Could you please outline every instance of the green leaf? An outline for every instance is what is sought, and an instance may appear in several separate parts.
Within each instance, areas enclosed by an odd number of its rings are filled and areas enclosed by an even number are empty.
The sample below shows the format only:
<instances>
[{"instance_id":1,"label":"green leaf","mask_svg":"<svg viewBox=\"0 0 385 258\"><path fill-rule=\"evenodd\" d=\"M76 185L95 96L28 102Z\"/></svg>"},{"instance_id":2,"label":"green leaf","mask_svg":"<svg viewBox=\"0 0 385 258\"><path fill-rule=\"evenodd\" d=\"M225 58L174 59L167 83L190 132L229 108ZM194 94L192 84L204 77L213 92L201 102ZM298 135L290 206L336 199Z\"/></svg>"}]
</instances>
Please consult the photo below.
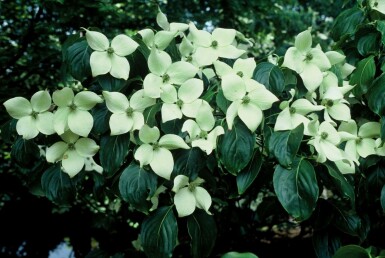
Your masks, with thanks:
<instances>
[{"instance_id":1,"label":"green leaf","mask_svg":"<svg viewBox=\"0 0 385 258\"><path fill-rule=\"evenodd\" d=\"M156 116L161 109L162 104L161 103L157 103L157 104L151 106L145 109L145 111L143 112L145 124L149 125L151 127L157 126L157 120Z\"/></svg>"},{"instance_id":2,"label":"green leaf","mask_svg":"<svg viewBox=\"0 0 385 258\"><path fill-rule=\"evenodd\" d=\"M334 255L333 258L371 258L371 257L365 249L357 245L348 245L340 247Z\"/></svg>"},{"instance_id":3,"label":"green leaf","mask_svg":"<svg viewBox=\"0 0 385 258\"><path fill-rule=\"evenodd\" d=\"M109 124L109 120L111 115L111 113L107 108L104 102L101 104L97 104L92 110L92 115L94 120L94 124L92 129L93 133L99 134L103 134L110 130Z\"/></svg>"},{"instance_id":4,"label":"green leaf","mask_svg":"<svg viewBox=\"0 0 385 258\"><path fill-rule=\"evenodd\" d=\"M250 186L254 181L258 175L261 168L262 162L263 164L262 154L257 150L256 150L248 166L239 173L236 178L238 192L240 195L244 193Z\"/></svg>"},{"instance_id":5,"label":"green leaf","mask_svg":"<svg viewBox=\"0 0 385 258\"><path fill-rule=\"evenodd\" d=\"M242 253L236 252L232 251L234 252L228 252L221 256L221 258L257 258L259 257L254 254L249 252L246 252Z\"/></svg>"},{"instance_id":6,"label":"green leaf","mask_svg":"<svg viewBox=\"0 0 385 258\"><path fill-rule=\"evenodd\" d=\"M382 115L380 121L381 126L380 133L381 139L384 143L385 139L385 115Z\"/></svg>"},{"instance_id":7,"label":"green leaf","mask_svg":"<svg viewBox=\"0 0 385 258\"><path fill-rule=\"evenodd\" d=\"M382 207L383 211L385 211L385 185L382 187L380 199L381 207Z\"/></svg>"},{"instance_id":8,"label":"green leaf","mask_svg":"<svg viewBox=\"0 0 385 258\"><path fill-rule=\"evenodd\" d=\"M350 202L352 207L354 207L355 203L355 195L353 186L349 183L343 175L333 163L325 162L326 163L322 163L327 167L330 178L332 182L335 186L340 195L344 198L346 198L351 201Z\"/></svg>"},{"instance_id":9,"label":"green leaf","mask_svg":"<svg viewBox=\"0 0 385 258\"><path fill-rule=\"evenodd\" d=\"M385 183L385 168L382 162L379 162L379 163L370 169L368 171L366 181L368 191L371 196L379 196Z\"/></svg>"},{"instance_id":10,"label":"green leaf","mask_svg":"<svg viewBox=\"0 0 385 258\"><path fill-rule=\"evenodd\" d=\"M377 20L379 21L376 21L376 29L380 32L382 37L381 36L381 41L384 46L385 44L385 21L381 20Z\"/></svg>"},{"instance_id":11,"label":"green leaf","mask_svg":"<svg viewBox=\"0 0 385 258\"><path fill-rule=\"evenodd\" d=\"M109 75L110 74L106 74L104 75L100 75L96 77L97 81L102 89L106 91L120 91L126 84L128 82L123 79L118 79Z\"/></svg>"},{"instance_id":12,"label":"green leaf","mask_svg":"<svg viewBox=\"0 0 385 258\"><path fill-rule=\"evenodd\" d=\"M236 175L244 168L245 168L251 159L253 155L253 151L255 140L255 135L246 127L244 123L237 119L234 124L232 130L228 130L226 125L225 134L220 136L218 145L217 149L219 153L219 157L220 161L224 166L231 174Z\"/></svg>"},{"instance_id":13,"label":"green leaf","mask_svg":"<svg viewBox=\"0 0 385 258\"><path fill-rule=\"evenodd\" d=\"M152 197L156 191L157 185L157 176L153 173L145 170L139 166L136 162L132 162L129 166L124 169L120 177L119 184L119 190L122 196L123 200L127 201L131 205L136 209L142 212L147 213L150 208L151 208L152 204L148 201L148 197Z\"/></svg>"},{"instance_id":14,"label":"green leaf","mask_svg":"<svg viewBox=\"0 0 385 258\"><path fill-rule=\"evenodd\" d=\"M271 63L267 62L263 62L259 64L258 64L254 72L253 79L262 84L266 86L267 89L277 96L281 94L284 89L285 85L285 77L283 73L278 67Z\"/></svg>"},{"instance_id":15,"label":"green leaf","mask_svg":"<svg viewBox=\"0 0 385 258\"><path fill-rule=\"evenodd\" d=\"M120 167L123 163L127 155L129 150L130 138L130 134L122 134L124 135L110 136L102 136L100 143L100 161L103 168L104 169L103 174L109 177L113 175Z\"/></svg>"},{"instance_id":16,"label":"green leaf","mask_svg":"<svg viewBox=\"0 0 385 258\"><path fill-rule=\"evenodd\" d=\"M41 185L46 197L51 201L57 204L70 204L73 202L75 195L75 189L68 174L61 171L60 163L57 163L46 170L43 174L41 178Z\"/></svg>"},{"instance_id":17,"label":"green leaf","mask_svg":"<svg viewBox=\"0 0 385 258\"><path fill-rule=\"evenodd\" d=\"M190 216L188 216L187 224L188 232L191 238L191 252L193 257L196 258L205 257L209 257L210 254L214 246L216 239L217 233L217 229L215 221L212 216L208 215L204 210L196 209L194 213Z\"/></svg>"},{"instance_id":18,"label":"green leaf","mask_svg":"<svg viewBox=\"0 0 385 258\"><path fill-rule=\"evenodd\" d=\"M357 7L353 7L355 8L348 9L342 12L335 20L331 30L331 36L333 40L337 42L345 36L349 36L354 34L358 25L365 19L364 14L362 10Z\"/></svg>"},{"instance_id":19,"label":"green leaf","mask_svg":"<svg viewBox=\"0 0 385 258\"><path fill-rule=\"evenodd\" d=\"M216 102L220 110L225 114L226 114L226 112L231 103L231 101L230 101L225 98L222 90L219 90L216 96Z\"/></svg>"},{"instance_id":20,"label":"green leaf","mask_svg":"<svg viewBox=\"0 0 385 258\"><path fill-rule=\"evenodd\" d=\"M186 150L182 149L175 152L174 157L174 167L172 175L172 179L173 178L178 175L185 175L189 177L191 181L195 180L200 170L204 168L206 164L206 158L204 153L198 147L194 147Z\"/></svg>"},{"instance_id":21,"label":"green leaf","mask_svg":"<svg viewBox=\"0 0 385 258\"><path fill-rule=\"evenodd\" d=\"M92 52L88 45L88 44L84 37L72 45L68 47L64 56L64 61L67 65L68 72L70 73L73 78L80 81L84 81L87 77L91 75L90 63L89 63L91 52Z\"/></svg>"},{"instance_id":22,"label":"green leaf","mask_svg":"<svg viewBox=\"0 0 385 258\"><path fill-rule=\"evenodd\" d=\"M365 221L360 218L356 213L347 211L345 207L341 207L341 208L335 205L334 204L335 212L336 210L335 215L333 219L333 225L338 229L343 232L352 236L354 236L359 237L362 242L366 239L369 228L365 226Z\"/></svg>"},{"instance_id":23,"label":"green leaf","mask_svg":"<svg viewBox=\"0 0 385 258\"><path fill-rule=\"evenodd\" d=\"M175 120L168 121L164 123L161 123L161 129L163 133L168 134L174 134L178 135L180 133L183 126L184 120L182 119L173 119Z\"/></svg>"},{"instance_id":24,"label":"green leaf","mask_svg":"<svg viewBox=\"0 0 385 258\"><path fill-rule=\"evenodd\" d=\"M173 250L177 243L178 228L176 219L174 215L172 210L173 206L166 206L157 209L156 212L149 217L143 222L140 233L140 240L145 253L149 258L162 258L171 257Z\"/></svg>"},{"instance_id":25,"label":"green leaf","mask_svg":"<svg viewBox=\"0 0 385 258\"><path fill-rule=\"evenodd\" d=\"M350 79L350 85L355 85L355 87L352 91L355 96L360 97L364 94L366 94L370 85L372 82L374 78L376 70L376 68L374 60L374 56L370 56L358 62L357 67L353 72Z\"/></svg>"},{"instance_id":26,"label":"green leaf","mask_svg":"<svg viewBox=\"0 0 385 258\"><path fill-rule=\"evenodd\" d=\"M10 119L1 125L0 130L0 136L3 141L7 143L12 143L13 141L13 137L12 137L16 132L16 124L18 120L16 119Z\"/></svg>"},{"instance_id":27,"label":"green leaf","mask_svg":"<svg viewBox=\"0 0 385 258\"><path fill-rule=\"evenodd\" d=\"M336 251L341 245L341 241L340 237L336 234L327 230L323 230L321 231L315 231L312 238L312 242L315 253L317 258L330 258Z\"/></svg>"},{"instance_id":28,"label":"green leaf","mask_svg":"<svg viewBox=\"0 0 385 258\"><path fill-rule=\"evenodd\" d=\"M375 113L381 116L385 114L385 109L384 111L385 103L385 73L384 73L374 81L369 91L368 92L368 97L367 95L368 101L368 105L371 110Z\"/></svg>"},{"instance_id":29,"label":"green leaf","mask_svg":"<svg viewBox=\"0 0 385 258\"><path fill-rule=\"evenodd\" d=\"M315 172L312 164L303 158L297 158L293 160L292 169L288 170L280 165L277 166L274 173L273 180L274 189L280 202L287 212L297 220L305 220L309 218L316 207L316 203L318 198L319 190Z\"/></svg>"},{"instance_id":30,"label":"green leaf","mask_svg":"<svg viewBox=\"0 0 385 258\"><path fill-rule=\"evenodd\" d=\"M19 136L12 146L11 152L11 156L14 161L18 164L25 167L30 166L33 162L39 158L40 154L40 150L33 140L26 140L20 137Z\"/></svg>"},{"instance_id":31,"label":"green leaf","mask_svg":"<svg viewBox=\"0 0 385 258\"><path fill-rule=\"evenodd\" d=\"M370 54L375 54L379 51L379 47L378 40L379 36L378 33L369 33L362 37L358 40L357 49L359 53L363 56L366 56Z\"/></svg>"},{"instance_id":32,"label":"green leaf","mask_svg":"<svg viewBox=\"0 0 385 258\"><path fill-rule=\"evenodd\" d=\"M278 131L273 133L270 138L269 143L269 152L275 156L278 160L281 166L290 167L291 164L294 158L297 153L303 138L304 126L302 123L292 130L288 131Z\"/></svg>"}]
</instances>

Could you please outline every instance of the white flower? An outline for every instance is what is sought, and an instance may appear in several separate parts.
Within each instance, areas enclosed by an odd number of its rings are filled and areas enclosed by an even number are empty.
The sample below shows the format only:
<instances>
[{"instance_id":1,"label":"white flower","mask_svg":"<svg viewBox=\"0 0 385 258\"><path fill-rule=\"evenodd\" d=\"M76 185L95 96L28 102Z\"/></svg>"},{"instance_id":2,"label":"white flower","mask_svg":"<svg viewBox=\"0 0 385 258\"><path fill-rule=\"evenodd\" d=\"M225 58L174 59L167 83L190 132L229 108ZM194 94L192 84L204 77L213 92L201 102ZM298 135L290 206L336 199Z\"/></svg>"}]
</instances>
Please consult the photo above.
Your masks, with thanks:
<instances>
[{"instance_id":1,"label":"white flower","mask_svg":"<svg viewBox=\"0 0 385 258\"><path fill-rule=\"evenodd\" d=\"M193 23L190 23L189 30L190 28L190 32L189 36L196 47L196 51L194 54L198 64L201 66L210 65L220 57L234 59L239 57L246 52L245 50L237 49L232 43L234 42L236 34L236 30L232 29L215 28L211 35L209 32L197 29Z\"/></svg>"},{"instance_id":2,"label":"white flower","mask_svg":"<svg viewBox=\"0 0 385 258\"><path fill-rule=\"evenodd\" d=\"M22 97L17 97L10 99L3 103L6 109L10 116L18 120L16 126L17 133L25 139L31 139L37 136L40 132L46 135L50 135L54 133L53 122L53 114L48 111L51 106L51 97L47 91L38 91L32 96L30 101Z\"/></svg>"},{"instance_id":3,"label":"white flower","mask_svg":"<svg viewBox=\"0 0 385 258\"><path fill-rule=\"evenodd\" d=\"M224 76L223 75L221 85L225 98L232 101L226 112L226 119L229 129L232 128L235 117L239 116L240 118L251 131L255 131L262 121L263 117L262 110L270 109L274 101L278 101L277 97L269 91L261 84L257 83L253 91L247 92L247 87L245 81L240 76L233 74L228 74Z\"/></svg>"},{"instance_id":4,"label":"white flower","mask_svg":"<svg viewBox=\"0 0 385 258\"><path fill-rule=\"evenodd\" d=\"M139 139L144 143L139 146L134 155L134 158L140 162L140 166L142 167L145 165L150 165L151 169L158 175L166 179L170 179L174 164L173 156L170 150L181 148L186 149L190 148L183 140L180 136L175 135L171 134L167 134L160 137L160 133L157 127L150 128L146 123L139 131Z\"/></svg>"},{"instance_id":5,"label":"white flower","mask_svg":"<svg viewBox=\"0 0 385 258\"><path fill-rule=\"evenodd\" d=\"M351 119L350 109L348 105L347 106L348 102L344 99L344 97L340 89L340 87L330 87L325 93L323 96L322 103L325 107L324 114L324 119L329 122L334 123L329 116L329 115L334 119L340 121L347 121Z\"/></svg>"},{"instance_id":6,"label":"white flower","mask_svg":"<svg viewBox=\"0 0 385 258\"><path fill-rule=\"evenodd\" d=\"M46 158L48 162L54 163L60 161L63 167L63 171L67 173L71 177L73 177L81 171L86 163L86 158L89 158L95 155L98 151L99 147L94 140L87 138L78 138L80 137L69 130L60 136L64 140L55 143L47 149L46 154Z\"/></svg>"},{"instance_id":7,"label":"white flower","mask_svg":"<svg viewBox=\"0 0 385 258\"><path fill-rule=\"evenodd\" d=\"M332 161L336 161L341 160L344 158L341 150L336 146L341 142L341 138L339 134L333 126L329 122L325 121L319 125L315 125L314 131L316 132L312 139L307 143L314 146L318 154L317 161L321 163L325 162L327 159ZM311 133L314 130L310 130Z\"/></svg>"},{"instance_id":8,"label":"white flower","mask_svg":"<svg viewBox=\"0 0 385 258\"><path fill-rule=\"evenodd\" d=\"M197 112L203 100L198 99L202 93L204 89L202 80L194 78L192 78L183 83L180 87L178 93L173 86L168 92L164 92L161 96L161 98L164 102L161 109L162 119L163 124L168 121L176 119L180 119L184 115L191 118L195 118Z\"/></svg>"},{"instance_id":9,"label":"white flower","mask_svg":"<svg viewBox=\"0 0 385 258\"><path fill-rule=\"evenodd\" d=\"M127 80L129 76L130 66L128 60L124 57L134 52L139 45L133 40L129 37L122 34L117 36L112 39L111 44L106 36L100 32L92 31L86 29L86 38L89 45L94 51L90 57L90 64L93 77L104 74L109 73L114 77L119 79L123 79Z\"/></svg>"},{"instance_id":10,"label":"white flower","mask_svg":"<svg viewBox=\"0 0 385 258\"><path fill-rule=\"evenodd\" d=\"M323 53L321 49L317 48L311 48L312 43L312 39L310 29L305 31L298 34L295 40L295 46L288 49L285 55L283 64L282 65L283 67L287 67L297 72L301 77L305 86L309 92L314 92L322 82L323 76L322 71L329 69L331 65L327 56Z\"/></svg>"},{"instance_id":11,"label":"white flower","mask_svg":"<svg viewBox=\"0 0 385 258\"><path fill-rule=\"evenodd\" d=\"M113 113L110 118L109 123L111 131L111 135L118 135L126 133L132 130L139 130L144 124L144 120L143 113L144 109L155 104L155 99L150 98L143 95L145 91L139 90L132 95L129 102L126 96L119 92L113 92L103 91L103 95L105 99L106 103L108 109Z\"/></svg>"},{"instance_id":12,"label":"white flower","mask_svg":"<svg viewBox=\"0 0 385 258\"><path fill-rule=\"evenodd\" d=\"M209 209L212 203L211 195L203 188L199 186L201 184L205 181L199 177L189 184L189 178L184 175L179 175L174 178L174 185L172 191L175 191L174 201L179 217L184 217L190 215L194 212L196 207L204 210L210 215Z\"/></svg>"},{"instance_id":13,"label":"white flower","mask_svg":"<svg viewBox=\"0 0 385 258\"><path fill-rule=\"evenodd\" d=\"M295 90L291 90L290 92L292 96L289 101L283 101L280 105L281 111L278 116L274 127L274 131L291 130L295 128L302 123L304 126L304 135L311 135L308 131L307 126L310 121L306 116L308 114L312 112L317 111L324 109L324 106L313 105L311 102L306 99L298 99L293 102L289 107L289 105L292 101L295 94Z\"/></svg>"},{"instance_id":14,"label":"white flower","mask_svg":"<svg viewBox=\"0 0 385 258\"><path fill-rule=\"evenodd\" d=\"M58 107L57 111L54 114L54 128L56 132L60 135L69 129L74 133L84 137L88 136L93 126L93 116L87 111L94 107L98 103L103 102L102 98L93 92L87 91L80 92L75 95L71 88L66 87L61 90L58 90L53 93L53 101Z\"/></svg>"},{"instance_id":15,"label":"white flower","mask_svg":"<svg viewBox=\"0 0 385 258\"><path fill-rule=\"evenodd\" d=\"M377 11L382 13L385 14L385 1L383 0L369 0L369 5L373 10L377 10Z\"/></svg>"},{"instance_id":16,"label":"white flower","mask_svg":"<svg viewBox=\"0 0 385 258\"><path fill-rule=\"evenodd\" d=\"M143 84L144 92L146 96L153 98L159 98L163 92L169 92L175 90L173 84L179 85L183 83L187 80L194 77L199 69L187 62L180 61L173 63L170 56L166 52L158 50L153 48L149 56L148 61L148 65L150 72L145 78Z\"/></svg>"},{"instance_id":17,"label":"white flower","mask_svg":"<svg viewBox=\"0 0 385 258\"><path fill-rule=\"evenodd\" d=\"M86 157L85 160L85 171L95 171L100 174L102 174L103 170L103 166L102 168L99 164L96 163L92 157Z\"/></svg>"}]
</instances>

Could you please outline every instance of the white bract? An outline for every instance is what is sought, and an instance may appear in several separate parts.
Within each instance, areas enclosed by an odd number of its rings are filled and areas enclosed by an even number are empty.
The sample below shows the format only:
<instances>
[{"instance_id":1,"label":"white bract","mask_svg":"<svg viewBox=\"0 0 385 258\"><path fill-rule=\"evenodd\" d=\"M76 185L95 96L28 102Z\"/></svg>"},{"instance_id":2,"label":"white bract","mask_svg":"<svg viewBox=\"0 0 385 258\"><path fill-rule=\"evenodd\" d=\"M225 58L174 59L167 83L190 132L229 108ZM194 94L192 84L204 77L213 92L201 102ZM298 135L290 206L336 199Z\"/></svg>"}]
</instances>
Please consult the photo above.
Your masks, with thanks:
<instances>
[{"instance_id":1,"label":"white bract","mask_svg":"<svg viewBox=\"0 0 385 258\"><path fill-rule=\"evenodd\" d=\"M232 129L234 119L238 116L253 133L256 130L262 121L263 117L263 113L262 111L270 108L274 102L278 101L277 97L269 91L261 84L257 83L252 91L247 92L247 87L245 82L239 75L233 74L222 75L221 85L225 98L232 101L226 112L226 119L229 129Z\"/></svg>"},{"instance_id":2,"label":"white bract","mask_svg":"<svg viewBox=\"0 0 385 258\"><path fill-rule=\"evenodd\" d=\"M239 57L246 52L245 51L237 48L231 44L235 41L236 31L237 30L231 29L215 28L211 35L209 32L197 29L193 23L190 23L189 28L190 32L189 37L193 43L196 48L194 55L197 62L200 66L210 65L220 57L234 59Z\"/></svg>"},{"instance_id":3,"label":"white bract","mask_svg":"<svg viewBox=\"0 0 385 258\"><path fill-rule=\"evenodd\" d=\"M105 35L99 32L95 31L86 30L86 38L89 45L94 51L90 57L90 64L93 77L109 73L115 78L127 80L129 76L130 66L128 60L124 57L134 52L139 45L136 42L126 35L118 35L112 39L111 44L108 39Z\"/></svg>"},{"instance_id":4,"label":"white bract","mask_svg":"<svg viewBox=\"0 0 385 258\"><path fill-rule=\"evenodd\" d=\"M164 98L167 98L167 93L171 94L170 93L171 91L175 91L173 84L179 85L190 79L194 77L198 71L198 68L189 63L184 61L180 61L173 63L170 56L166 52L158 50L153 48L149 56L148 61L148 65L150 72L145 78L143 84L144 92L146 96L153 98L157 98L161 97L161 94L165 93L166 95Z\"/></svg>"},{"instance_id":5,"label":"white bract","mask_svg":"<svg viewBox=\"0 0 385 258\"><path fill-rule=\"evenodd\" d=\"M334 119L340 121L346 121L350 120L351 117L350 110L349 106L347 105L348 103L344 98L343 94L340 87L329 87L323 96L322 103L325 107L324 114L324 119L329 122L333 123L329 115Z\"/></svg>"},{"instance_id":6,"label":"white bract","mask_svg":"<svg viewBox=\"0 0 385 258\"><path fill-rule=\"evenodd\" d=\"M164 123L171 120L177 119L181 119L184 114L186 117L195 118L198 110L201 105L202 101L201 99L198 99L201 95L204 89L202 80L193 78L184 82L180 87L177 92L174 87L170 87L170 90L161 94L161 98L164 103L161 109L162 118L162 122Z\"/></svg>"},{"instance_id":7,"label":"white bract","mask_svg":"<svg viewBox=\"0 0 385 258\"><path fill-rule=\"evenodd\" d=\"M175 193L174 199L174 203L178 213L178 217L184 217L190 215L194 212L196 207L204 210L210 215L209 209L212 203L212 200L210 194L204 188L199 186L205 181L199 177L193 181L189 183L189 178L184 175L179 175L174 178L174 185L172 189Z\"/></svg>"},{"instance_id":8,"label":"white bract","mask_svg":"<svg viewBox=\"0 0 385 258\"><path fill-rule=\"evenodd\" d=\"M383 0L369 0L369 6L374 10L376 10L384 14L385 14L385 1Z\"/></svg>"},{"instance_id":9,"label":"white bract","mask_svg":"<svg viewBox=\"0 0 385 258\"><path fill-rule=\"evenodd\" d=\"M125 95L119 92L113 92L103 91L103 96L104 96L107 108L113 113L110 118L109 124L111 131L111 135L118 135L126 133L133 130L139 130L144 124L144 120L143 113L144 109L155 104L155 99L144 96L144 90L139 90L132 95L129 101Z\"/></svg>"},{"instance_id":10,"label":"white bract","mask_svg":"<svg viewBox=\"0 0 385 258\"><path fill-rule=\"evenodd\" d=\"M78 138L80 137L69 130L60 136L64 140L55 143L46 150L46 157L47 161L51 163L55 163L60 161L64 172L68 174L70 177L74 177L76 175L82 170L84 166L91 161L86 158L90 158L95 155L99 151L99 147L94 140L87 138Z\"/></svg>"},{"instance_id":11,"label":"white bract","mask_svg":"<svg viewBox=\"0 0 385 258\"><path fill-rule=\"evenodd\" d=\"M156 127L151 128L145 124L139 131L139 139L144 143L139 146L134 155L134 158L140 162L140 166L142 167L145 165L150 165L151 168L157 175L166 179L170 179L174 164L173 156L170 150L178 149L179 148L188 149L190 148L183 140L180 136L175 135L171 134L167 134L160 137L160 130Z\"/></svg>"},{"instance_id":12,"label":"white bract","mask_svg":"<svg viewBox=\"0 0 385 258\"><path fill-rule=\"evenodd\" d=\"M93 116L87 111L94 107L98 103L102 103L103 99L99 96L93 92L87 91L83 91L76 94L76 96L71 88L66 87L61 90L58 90L53 93L53 101L58 107L57 111L54 114L54 128L56 132L60 135L69 129L74 133L84 137L88 136L93 126Z\"/></svg>"},{"instance_id":13,"label":"white bract","mask_svg":"<svg viewBox=\"0 0 385 258\"><path fill-rule=\"evenodd\" d=\"M301 77L305 86L310 93L315 91L321 83L323 79L323 75L322 72L330 68L331 65L327 56L318 48L311 48L312 43L312 39L311 34L309 29L297 35L295 41L295 46L288 49L285 55L283 64L282 65L283 67L287 67L297 72Z\"/></svg>"},{"instance_id":14,"label":"white bract","mask_svg":"<svg viewBox=\"0 0 385 258\"><path fill-rule=\"evenodd\" d=\"M32 96L30 102L26 98L20 97L16 97L8 100L3 103L6 109L10 116L18 120L16 126L17 133L25 139L31 139L36 137L40 132L46 135L52 135L55 131L53 127L53 114L49 111L52 102L51 97L47 91L38 91Z\"/></svg>"}]
</instances>

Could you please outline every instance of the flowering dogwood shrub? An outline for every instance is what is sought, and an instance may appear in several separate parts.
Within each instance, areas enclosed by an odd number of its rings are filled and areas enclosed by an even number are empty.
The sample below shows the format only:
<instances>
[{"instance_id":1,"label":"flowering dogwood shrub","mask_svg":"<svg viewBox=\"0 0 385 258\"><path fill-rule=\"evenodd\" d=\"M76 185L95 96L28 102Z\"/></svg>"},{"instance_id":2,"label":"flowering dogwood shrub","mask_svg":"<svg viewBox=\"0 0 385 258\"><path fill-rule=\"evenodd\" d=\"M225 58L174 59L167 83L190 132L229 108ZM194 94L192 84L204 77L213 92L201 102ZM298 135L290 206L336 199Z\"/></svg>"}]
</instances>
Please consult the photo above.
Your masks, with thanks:
<instances>
[{"instance_id":1,"label":"flowering dogwood shrub","mask_svg":"<svg viewBox=\"0 0 385 258\"><path fill-rule=\"evenodd\" d=\"M82 183L94 175L105 182L98 187L113 188L114 180L118 180L118 195L105 197L125 200L133 210L142 211L146 218L140 223L139 248L150 257L169 257L178 243L178 230L186 219L191 242L191 254L195 257L209 256L215 243L217 228L215 218L229 202L240 199L249 202L257 199L257 182L272 193L289 215L299 223L309 220L314 223L314 245L318 256L325 247L330 257L341 243L326 232L324 228L335 227L343 234L354 236L364 242L369 230L368 221L357 207L361 201L360 187L370 187L372 178L383 172L384 106L383 46L385 42L385 27L383 1L369 1L367 7L360 0L358 6L345 11L337 18L331 35L336 42L334 50L327 50L313 44L311 28L299 33L284 56L257 63L255 57L249 55L248 49L253 44L241 33L231 28L217 28L210 32L197 28L194 24L170 23L161 11L156 18L160 31L147 28L130 37L123 34L115 36L111 41L100 31L85 29L71 40L63 50L66 79L64 87L53 92L40 90L29 99L17 96L3 103L13 120L9 122L10 133L17 133L11 154L19 161L39 148L42 150L35 173L40 173L43 190L47 198L57 203L70 200L75 190L68 185ZM385 204L385 179L376 180L376 199ZM317 221L331 214L331 218L322 228ZM331 191L336 198L325 198L325 191ZM331 249L326 239L337 242ZM363 33L365 26L371 33Z\"/></svg>"}]
</instances>

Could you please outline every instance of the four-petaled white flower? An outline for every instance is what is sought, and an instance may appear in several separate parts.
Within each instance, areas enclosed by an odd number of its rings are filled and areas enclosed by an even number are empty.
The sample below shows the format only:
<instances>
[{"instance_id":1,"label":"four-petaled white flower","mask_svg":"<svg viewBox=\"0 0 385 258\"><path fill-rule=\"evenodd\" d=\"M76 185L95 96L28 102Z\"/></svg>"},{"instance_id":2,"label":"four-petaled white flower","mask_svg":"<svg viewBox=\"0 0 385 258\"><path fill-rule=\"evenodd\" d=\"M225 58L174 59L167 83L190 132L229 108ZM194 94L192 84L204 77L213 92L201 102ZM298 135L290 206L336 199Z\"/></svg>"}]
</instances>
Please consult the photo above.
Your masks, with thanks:
<instances>
[{"instance_id":1,"label":"four-petaled white flower","mask_svg":"<svg viewBox=\"0 0 385 258\"><path fill-rule=\"evenodd\" d=\"M350 110L349 106L347 105L348 103L344 98L343 94L340 89L340 87L329 87L323 96L322 103L325 107L324 114L324 119L330 123L334 123L330 117L330 116L334 119L340 121L346 121L350 120L351 117Z\"/></svg>"},{"instance_id":2,"label":"four-petaled white flower","mask_svg":"<svg viewBox=\"0 0 385 258\"><path fill-rule=\"evenodd\" d=\"M256 130L262 121L263 117L263 113L262 111L270 108L274 102L278 101L278 98L264 87L264 85L257 83L252 91L247 92L246 84L242 78L235 74L228 74L224 76L223 75L221 85L225 98L232 101L226 112L226 119L229 129L232 128L234 119L238 116L253 133Z\"/></svg>"},{"instance_id":3,"label":"four-petaled white flower","mask_svg":"<svg viewBox=\"0 0 385 258\"><path fill-rule=\"evenodd\" d=\"M189 183L189 178L184 175L179 175L174 178L174 185L172 189L175 193L174 199L174 203L178 213L178 217L184 217L190 215L194 212L196 207L204 210L210 215L209 209L212 203L212 200L210 194L204 188L199 186L201 184L205 181L198 177L193 181Z\"/></svg>"},{"instance_id":4,"label":"four-petaled white flower","mask_svg":"<svg viewBox=\"0 0 385 258\"><path fill-rule=\"evenodd\" d=\"M18 120L16 126L17 133L25 139L31 139L37 136L40 132L46 135L52 135L55 131L53 127L53 114L49 110L51 106L52 101L48 91L38 91L32 96L30 101L23 97L17 97L10 99L3 103L6 109L10 116Z\"/></svg>"},{"instance_id":5,"label":"four-petaled white flower","mask_svg":"<svg viewBox=\"0 0 385 258\"><path fill-rule=\"evenodd\" d=\"M93 92L87 91L83 91L76 94L76 96L71 88L66 87L61 90L58 90L53 93L53 101L58 107L57 111L54 114L54 128L56 132L60 135L69 129L74 133L84 137L87 137L91 130L93 126L93 116L87 111L94 107L98 103L104 102L102 98Z\"/></svg>"},{"instance_id":6,"label":"four-petaled white flower","mask_svg":"<svg viewBox=\"0 0 385 258\"><path fill-rule=\"evenodd\" d=\"M312 39L311 34L309 29L297 35L295 39L295 46L288 49L284 57L283 67L287 67L292 70L296 71L301 77L305 86L308 90L311 93L315 91L321 83L323 79L323 76L322 72L330 68L331 65L327 56L323 53L321 49L317 48L311 48L312 43Z\"/></svg>"},{"instance_id":7,"label":"four-petaled white flower","mask_svg":"<svg viewBox=\"0 0 385 258\"><path fill-rule=\"evenodd\" d=\"M180 148L187 149L191 148L185 143L181 137L173 134L167 134L160 137L160 130L156 127L151 128L145 124L139 131L139 139L144 143L139 146L134 155L134 158L140 162L140 166L142 167L145 165L150 165L151 169L159 176L169 180L173 169L174 163L173 157L170 151L171 150Z\"/></svg>"},{"instance_id":8,"label":"four-petaled white flower","mask_svg":"<svg viewBox=\"0 0 385 258\"><path fill-rule=\"evenodd\" d=\"M162 94L161 97L164 103L161 108L162 120L163 124L168 121L176 119L180 119L184 115L191 118L195 118L198 110L203 100L198 99L201 95L204 89L202 80L194 78L192 78L183 83L180 87L177 92L174 87L170 87L170 90Z\"/></svg>"},{"instance_id":9,"label":"four-petaled white flower","mask_svg":"<svg viewBox=\"0 0 385 258\"><path fill-rule=\"evenodd\" d=\"M153 48L149 56L148 61L148 65L150 72L145 78L143 82L143 86L144 90L146 96L153 98L160 98L162 93L166 93L171 91L175 91L173 84L179 85L190 79L194 77L198 71L198 68L187 62L183 61L179 61L172 63L171 57L165 52Z\"/></svg>"},{"instance_id":10,"label":"four-petaled white flower","mask_svg":"<svg viewBox=\"0 0 385 258\"><path fill-rule=\"evenodd\" d=\"M55 143L46 150L46 158L48 162L53 163L60 161L64 171L71 177L73 177L79 173L83 168L88 161L86 163L86 159L92 157L98 152L99 148L95 141L89 138L79 138L79 136L75 134L70 131L66 131L65 133L59 136L64 140Z\"/></svg>"},{"instance_id":11,"label":"four-petaled white flower","mask_svg":"<svg viewBox=\"0 0 385 258\"><path fill-rule=\"evenodd\" d=\"M220 57L234 59L239 57L247 51L236 48L232 43L234 42L236 34L236 30L232 29L215 28L211 35L209 32L197 29L193 23L190 23L189 27L190 33L189 35L196 48L194 55L197 62L200 66L210 65Z\"/></svg>"},{"instance_id":12,"label":"four-petaled white flower","mask_svg":"<svg viewBox=\"0 0 385 258\"><path fill-rule=\"evenodd\" d=\"M118 35L112 39L111 44L108 39L105 35L99 32L95 31L91 31L86 29L86 37L88 44L94 51L90 57L90 64L93 77L109 73L114 77L119 79L123 79L127 80L129 76L130 66L128 60L124 57L134 52L139 45L132 39L126 35L122 34Z\"/></svg>"},{"instance_id":13,"label":"four-petaled white flower","mask_svg":"<svg viewBox=\"0 0 385 258\"><path fill-rule=\"evenodd\" d=\"M143 113L144 109L155 104L155 99L144 96L144 90L139 90L132 95L129 101L125 95L119 92L113 92L103 91L103 95L108 109L113 113L110 118L109 123L111 131L111 135L118 135L126 133L133 130L139 130L144 124L144 120Z\"/></svg>"}]
</instances>

